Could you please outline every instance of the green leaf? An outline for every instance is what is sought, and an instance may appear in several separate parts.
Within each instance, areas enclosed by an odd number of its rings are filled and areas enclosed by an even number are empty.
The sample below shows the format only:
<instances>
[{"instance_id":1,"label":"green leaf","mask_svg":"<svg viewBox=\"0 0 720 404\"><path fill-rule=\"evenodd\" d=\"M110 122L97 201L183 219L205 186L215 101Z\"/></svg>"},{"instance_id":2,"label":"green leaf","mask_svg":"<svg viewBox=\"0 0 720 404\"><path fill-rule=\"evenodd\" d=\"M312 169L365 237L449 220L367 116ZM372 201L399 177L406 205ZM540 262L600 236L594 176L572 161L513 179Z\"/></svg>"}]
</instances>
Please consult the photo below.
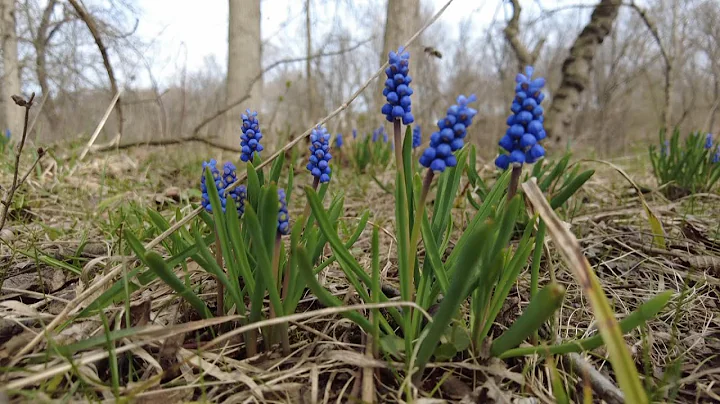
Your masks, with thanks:
<instances>
[{"instance_id":1,"label":"green leaf","mask_svg":"<svg viewBox=\"0 0 720 404\"><path fill-rule=\"evenodd\" d=\"M210 311L203 301L178 278L175 275L166 264L163 258L155 252L151 251L145 254L145 259L149 265L149 269L154 272L171 288L181 297L185 300L205 319L213 317Z\"/></svg>"},{"instance_id":2,"label":"green leaf","mask_svg":"<svg viewBox=\"0 0 720 404\"><path fill-rule=\"evenodd\" d=\"M320 285L313 273L312 267L307 254L302 246L297 247L299 270L305 282L312 291L315 296L327 307L340 307L344 306L343 302ZM341 313L345 317L349 319L362 328L368 333L372 333L372 326L368 320L356 311L346 311Z\"/></svg>"},{"instance_id":3,"label":"green leaf","mask_svg":"<svg viewBox=\"0 0 720 404\"><path fill-rule=\"evenodd\" d=\"M571 196L575 194L580 187L586 182L587 182L594 173L594 170L588 170L573 178L573 179L570 183L562 188L552 199L550 203L552 209L556 209L564 204Z\"/></svg>"},{"instance_id":4,"label":"green leaf","mask_svg":"<svg viewBox=\"0 0 720 404\"><path fill-rule=\"evenodd\" d=\"M547 352L554 355L588 351L595 349L603 345L604 341L599 333L591 337L583 339L571 341L549 347L545 346L525 347L509 349L498 356L502 359L535 354ZM619 326L623 335L635 329L642 326L648 321L654 318L659 312L663 310L673 295L673 291L669 290L657 295L641 305L629 315L619 322Z\"/></svg>"},{"instance_id":5,"label":"green leaf","mask_svg":"<svg viewBox=\"0 0 720 404\"><path fill-rule=\"evenodd\" d=\"M447 361L453 359L457 355L458 351L453 343L442 343L435 349L434 356L437 361Z\"/></svg>"},{"instance_id":6,"label":"green leaf","mask_svg":"<svg viewBox=\"0 0 720 404\"><path fill-rule=\"evenodd\" d=\"M486 242L492 233L492 228L484 224L473 230L468 239L469 244L478 247L463 249L457 262L456 272L449 289L431 323L426 326L427 334L421 342L416 359L416 365L419 369L418 374L422 375L422 371L429 360L448 325L457 314L460 306L470 293L466 285L473 284L477 276L474 271L480 260L481 255L485 250Z\"/></svg>"}]
</instances>

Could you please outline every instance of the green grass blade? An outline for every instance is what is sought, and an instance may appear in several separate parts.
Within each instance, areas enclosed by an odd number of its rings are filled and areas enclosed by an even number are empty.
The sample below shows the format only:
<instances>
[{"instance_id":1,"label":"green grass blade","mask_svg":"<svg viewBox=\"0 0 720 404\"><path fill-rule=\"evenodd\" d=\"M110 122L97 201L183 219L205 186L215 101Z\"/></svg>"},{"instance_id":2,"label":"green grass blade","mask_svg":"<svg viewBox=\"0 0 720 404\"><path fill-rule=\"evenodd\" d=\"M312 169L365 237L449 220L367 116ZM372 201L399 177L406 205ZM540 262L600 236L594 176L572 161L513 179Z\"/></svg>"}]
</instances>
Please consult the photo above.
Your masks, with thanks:
<instances>
[{"instance_id":1,"label":"green grass blade","mask_svg":"<svg viewBox=\"0 0 720 404\"><path fill-rule=\"evenodd\" d=\"M576 353L593 350L603 345L603 339L601 333L591 337L579 340L571 341L557 345L547 347L543 346L514 348L506 351L498 356L502 359L537 354L546 351L553 355L558 354ZM623 335L635 329L642 326L648 321L655 317L659 312L663 310L673 295L673 291L664 291L641 305L629 315L619 322L619 326Z\"/></svg>"},{"instance_id":2,"label":"green grass blade","mask_svg":"<svg viewBox=\"0 0 720 404\"><path fill-rule=\"evenodd\" d=\"M145 259L149 266L150 270L156 273L159 278L160 278L181 297L186 301L205 319L213 317L206 304L175 275L166 264L163 258L153 250L145 254Z\"/></svg>"},{"instance_id":3,"label":"green grass blade","mask_svg":"<svg viewBox=\"0 0 720 404\"><path fill-rule=\"evenodd\" d=\"M504 352L519 345L523 340L532 334L560 308L564 297L565 289L560 284L550 283L539 292L536 299L532 300L524 313L515 321L511 327L492 343L491 348L491 355L498 356Z\"/></svg>"}]
</instances>

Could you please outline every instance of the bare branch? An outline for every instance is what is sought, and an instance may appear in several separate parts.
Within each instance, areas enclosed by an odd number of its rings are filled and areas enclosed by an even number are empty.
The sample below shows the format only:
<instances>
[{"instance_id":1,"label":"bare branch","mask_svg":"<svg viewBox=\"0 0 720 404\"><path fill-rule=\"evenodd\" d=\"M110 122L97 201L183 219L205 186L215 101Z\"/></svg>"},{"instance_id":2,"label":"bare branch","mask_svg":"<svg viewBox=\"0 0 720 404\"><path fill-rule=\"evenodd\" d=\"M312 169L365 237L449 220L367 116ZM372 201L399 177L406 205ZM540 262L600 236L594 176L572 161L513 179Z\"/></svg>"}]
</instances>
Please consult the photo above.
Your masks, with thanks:
<instances>
[{"instance_id":1,"label":"bare branch","mask_svg":"<svg viewBox=\"0 0 720 404\"><path fill-rule=\"evenodd\" d=\"M103 43L102 39L93 18L77 0L68 0L80 18L85 24L93 37L94 40L102 57L103 61L111 86L111 90L113 94L118 94L119 90L115 76L108 54L107 49ZM116 109L118 117L118 132L122 137L123 127L123 118L121 102L118 99Z\"/></svg>"},{"instance_id":2,"label":"bare branch","mask_svg":"<svg viewBox=\"0 0 720 404\"><path fill-rule=\"evenodd\" d=\"M204 119L194 128L190 138L194 139L198 137L198 133L208 124L219 117L223 116L226 113L250 98L251 91L256 82L260 80L266 73L281 65L306 61L309 57L298 57L279 60L269 65L248 84L244 95L240 98L228 104ZM337 51L324 53L319 53L311 56L310 59L340 55L354 50L371 41L374 38L369 38L360 42L349 48Z\"/></svg>"}]
</instances>

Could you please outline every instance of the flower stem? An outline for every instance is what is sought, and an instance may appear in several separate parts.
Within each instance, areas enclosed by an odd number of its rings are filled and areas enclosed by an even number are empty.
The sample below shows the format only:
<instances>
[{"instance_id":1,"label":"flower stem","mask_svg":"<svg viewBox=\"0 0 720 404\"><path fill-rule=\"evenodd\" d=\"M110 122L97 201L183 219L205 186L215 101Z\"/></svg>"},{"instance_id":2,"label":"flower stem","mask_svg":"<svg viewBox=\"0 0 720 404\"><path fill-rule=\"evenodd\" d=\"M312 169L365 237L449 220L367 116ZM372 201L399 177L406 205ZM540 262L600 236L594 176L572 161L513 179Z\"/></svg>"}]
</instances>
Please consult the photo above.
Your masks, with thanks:
<instances>
[{"instance_id":1,"label":"flower stem","mask_svg":"<svg viewBox=\"0 0 720 404\"><path fill-rule=\"evenodd\" d=\"M224 287L222 283L219 278L216 278L217 292L217 301L216 316L224 316ZM223 271L223 259L221 245L217 231L215 234L215 259L221 271Z\"/></svg>"},{"instance_id":2,"label":"flower stem","mask_svg":"<svg viewBox=\"0 0 720 404\"><path fill-rule=\"evenodd\" d=\"M421 226L425 208L425 204L434 175L434 171L429 168L423 181L422 189L415 216L414 224L412 230L412 234L410 240L410 246L412 250L411 258L416 255L417 247L419 240ZM413 267L415 261L413 259Z\"/></svg>"},{"instance_id":3,"label":"flower stem","mask_svg":"<svg viewBox=\"0 0 720 404\"><path fill-rule=\"evenodd\" d=\"M400 207L401 211L396 212L396 227L399 234L398 239L403 240L401 244L408 243L410 238L409 223L399 223L402 215L407 215L409 211L408 205L407 184L404 170L403 153L402 154L403 146L401 130L401 121L397 118L393 123L395 148L396 166L398 177L398 181L396 185L396 189L402 203ZM399 245L398 254L407 254L403 260L399 259L399 272L401 291L401 298L405 301L414 301L414 255L408 245ZM407 310L403 309L404 322L403 326L406 354L408 357L412 351L412 342L414 339L414 333L412 329L412 316L413 310L408 307Z\"/></svg>"},{"instance_id":4,"label":"flower stem","mask_svg":"<svg viewBox=\"0 0 720 404\"><path fill-rule=\"evenodd\" d=\"M310 213L310 205L308 202L304 210L303 217L306 220L308 220ZM312 187L314 191L317 191L319 185L319 181L320 181L318 177L314 177Z\"/></svg>"},{"instance_id":5,"label":"flower stem","mask_svg":"<svg viewBox=\"0 0 720 404\"><path fill-rule=\"evenodd\" d=\"M511 177L508 189L508 201L512 200L512 199L516 194L519 183L519 180L522 173L522 165L517 165L513 164Z\"/></svg>"},{"instance_id":6,"label":"flower stem","mask_svg":"<svg viewBox=\"0 0 720 404\"><path fill-rule=\"evenodd\" d=\"M281 235L278 231L276 234L275 243L272 262L272 267L273 275L272 284L268 285L268 291L271 288L278 288L279 283L280 261L281 239ZM269 340L266 349L275 343L275 337L274 333L271 327L271 331L269 334ZM273 305L271 303L269 310L269 318L275 318L276 316L275 310ZM285 349L285 339L283 336L283 349ZM279 330L280 334L282 334L282 330ZM277 327L276 329L281 328Z\"/></svg>"}]
</instances>

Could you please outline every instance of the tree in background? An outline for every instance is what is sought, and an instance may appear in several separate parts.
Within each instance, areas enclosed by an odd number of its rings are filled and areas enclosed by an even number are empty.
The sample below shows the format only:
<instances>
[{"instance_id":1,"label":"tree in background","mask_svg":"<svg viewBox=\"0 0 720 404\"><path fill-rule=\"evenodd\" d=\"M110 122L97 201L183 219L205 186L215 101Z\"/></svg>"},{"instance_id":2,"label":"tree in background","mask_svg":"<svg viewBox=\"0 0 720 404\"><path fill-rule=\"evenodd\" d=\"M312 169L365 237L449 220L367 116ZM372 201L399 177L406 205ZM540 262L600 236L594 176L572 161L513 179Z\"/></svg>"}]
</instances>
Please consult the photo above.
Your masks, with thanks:
<instances>
[{"instance_id":1,"label":"tree in background","mask_svg":"<svg viewBox=\"0 0 720 404\"><path fill-rule=\"evenodd\" d=\"M261 57L260 0L229 0L228 56L226 90L226 101L228 105L239 104L226 114L226 127L222 141L227 145L238 146L238 135L240 128L240 114L246 109L260 110L262 99Z\"/></svg>"},{"instance_id":2,"label":"tree in background","mask_svg":"<svg viewBox=\"0 0 720 404\"><path fill-rule=\"evenodd\" d=\"M20 95L21 86L20 83L20 66L18 56L18 43L16 31L16 27L15 4L14 0L0 0L0 11L1 15L0 28L0 39L2 42L2 50L3 54L2 59L3 65L0 98L0 106L2 106L0 114L0 125L4 133L8 128L11 132L16 134L20 132L22 125L22 109L16 106L10 97L13 95Z\"/></svg>"}]
</instances>

